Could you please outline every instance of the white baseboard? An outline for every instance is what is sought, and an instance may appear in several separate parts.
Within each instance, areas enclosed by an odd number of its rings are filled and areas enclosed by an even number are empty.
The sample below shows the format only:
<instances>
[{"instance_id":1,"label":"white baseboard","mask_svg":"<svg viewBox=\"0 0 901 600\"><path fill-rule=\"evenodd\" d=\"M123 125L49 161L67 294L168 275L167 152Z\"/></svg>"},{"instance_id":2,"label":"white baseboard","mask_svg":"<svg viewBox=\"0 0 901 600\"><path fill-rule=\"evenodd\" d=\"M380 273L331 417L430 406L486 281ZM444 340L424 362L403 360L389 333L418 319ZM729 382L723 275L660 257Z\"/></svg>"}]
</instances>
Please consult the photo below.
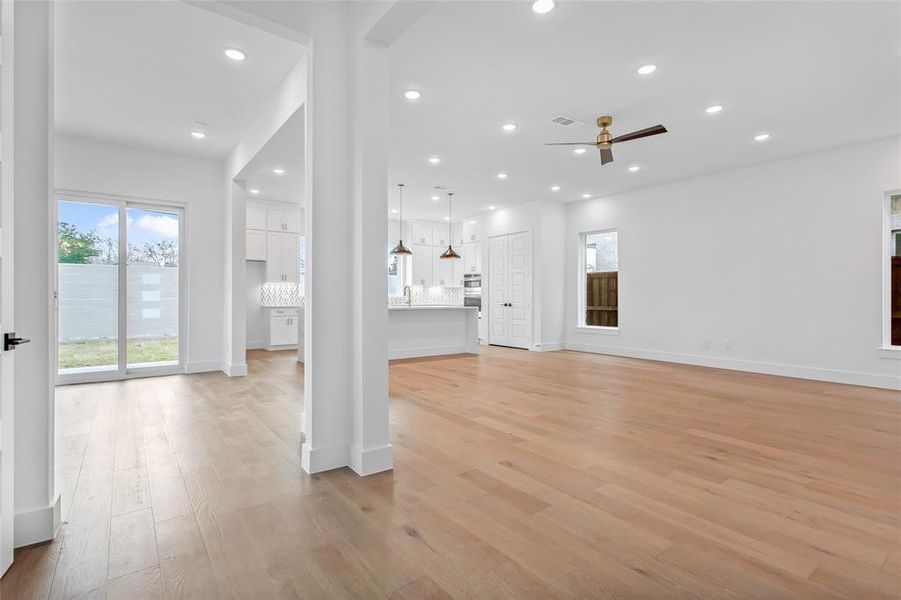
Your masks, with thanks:
<instances>
[{"instance_id":1,"label":"white baseboard","mask_svg":"<svg viewBox=\"0 0 901 600\"><path fill-rule=\"evenodd\" d=\"M564 346L562 342L547 342L543 343L534 345L533 351L543 352L556 351L562 350Z\"/></svg>"},{"instance_id":2,"label":"white baseboard","mask_svg":"<svg viewBox=\"0 0 901 600\"><path fill-rule=\"evenodd\" d=\"M294 349L295 351L298 347L296 344L280 345L271 346L271 345L266 344L261 347L267 351L274 351L289 350Z\"/></svg>"},{"instance_id":3,"label":"white baseboard","mask_svg":"<svg viewBox=\"0 0 901 600\"><path fill-rule=\"evenodd\" d=\"M302 467L305 472L311 475L317 473L347 466L349 465L349 446L345 444L315 448L311 448L309 443L304 443L301 449Z\"/></svg>"},{"instance_id":4,"label":"white baseboard","mask_svg":"<svg viewBox=\"0 0 901 600\"><path fill-rule=\"evenodd\" d=\"M474 354L478 353L478 349L463 345L450 345L448 346L420 347L408 349L401 349L389 350L389 360L446 355L461 354L469 353Z\"/></svg>"},{"instance_id":5,"label":"white baseboard","mask_svg":"<svg viewBox=\"0 0 901 600\"><path fill-rule=\"evenodd\" d=\"M228 376L233 377L237 377L246 376L248 372L247 363L241 364L235 364L227 365L223 370Z\"/></svg>"},{"instance_id":6,"label":"white baseboard","mask_svg":"<svg viewBox=\"0 0 901 600\"><path fill-rule=\"evenodd\" d=\"M245 348L248 350L263 349L266 344L262 341L247 341L245 344Z\"/></svg>"},{"instance_id":7,"label":"white baseboard","mask_svg":"<svg viewBox=\"0 0 901 600\"><path fill-rule=\"evenodd\" d=\"M52 505L15 514L14 519L14 547L21 547L48 541L55 538L61 523L61 496L58 496Z\"/></svg>"},{"instance_id":8,"label":"white baseboard","mask_svg":"<svg viewBox=\"0 0 901 600\"><path fill-rule=\"evenodd\" d=\"M206 361L188 362L185 369L188 374L219 371L223 371L223 366L222 361L216 360L210 360Z\"/></svg>"},{"instance_id":9,"label":"white baseboard","mask_svg":"<svg viewBox=\"0 0 901 600\"><path fill-rule=\"evenodd\" d=\"M389 444L380 447L361 451L361 449L355 446L350 446L350 468L354 470L358 475L365 476L393 469L393 447Z\"/></svg>"},{"instance_id":10,"label":"white baseboard","mask_svg":"<svg viewBox=\"0 0 901 600\"><path fill-rule=\"evenodd\" d=\"M568 350L678 363L806 379L871 387L901 390L901 376L896 377L885 375L791 365L736 359L612 346L567 342L563 347Z\"/></svg>"}]
</instances>

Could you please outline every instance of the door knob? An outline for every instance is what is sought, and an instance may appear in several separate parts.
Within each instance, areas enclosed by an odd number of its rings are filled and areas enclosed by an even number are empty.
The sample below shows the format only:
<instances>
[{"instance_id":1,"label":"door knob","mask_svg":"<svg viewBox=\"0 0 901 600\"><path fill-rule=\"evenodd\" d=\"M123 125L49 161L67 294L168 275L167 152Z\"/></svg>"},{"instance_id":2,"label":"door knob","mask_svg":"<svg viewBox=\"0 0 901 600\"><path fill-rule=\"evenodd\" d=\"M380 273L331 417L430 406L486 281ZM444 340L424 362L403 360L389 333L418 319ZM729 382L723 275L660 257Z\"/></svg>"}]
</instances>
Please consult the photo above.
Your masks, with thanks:
<instances>
[{"instance_id":1,"label":"door knob","mask_svg":"<svg viewBox=\"0 0 901 600\"><path fill-rule=\"evenodd\" d=\"M30 343L31 339L16 337L16 332L8 332L4 334L4 340L3 347L4 351L15 350L17 346L26 343Z\"/></svg>"}]
</instances>

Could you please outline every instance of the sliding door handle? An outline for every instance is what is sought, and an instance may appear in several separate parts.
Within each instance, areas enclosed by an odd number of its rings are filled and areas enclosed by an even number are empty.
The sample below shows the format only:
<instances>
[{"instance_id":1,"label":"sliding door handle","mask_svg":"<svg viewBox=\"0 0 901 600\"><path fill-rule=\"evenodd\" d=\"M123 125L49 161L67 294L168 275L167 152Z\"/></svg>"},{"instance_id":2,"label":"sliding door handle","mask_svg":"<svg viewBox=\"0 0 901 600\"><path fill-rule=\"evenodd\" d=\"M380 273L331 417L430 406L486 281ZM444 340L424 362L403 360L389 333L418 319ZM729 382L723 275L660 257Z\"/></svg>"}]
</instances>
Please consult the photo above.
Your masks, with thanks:
<instances>
[{"instance_id":1,"label":"sliding door handle","mask_svg":"<svg viewBox=\"0 0 901 600\"><path fill-rule=\"evenodd\" d=\"M4 351L15 350L17 346L23 344L32 342L27 338L16 337L16 332L8 332L4 334L4 338L3 347Z\"/></svg>"}]
</instances>

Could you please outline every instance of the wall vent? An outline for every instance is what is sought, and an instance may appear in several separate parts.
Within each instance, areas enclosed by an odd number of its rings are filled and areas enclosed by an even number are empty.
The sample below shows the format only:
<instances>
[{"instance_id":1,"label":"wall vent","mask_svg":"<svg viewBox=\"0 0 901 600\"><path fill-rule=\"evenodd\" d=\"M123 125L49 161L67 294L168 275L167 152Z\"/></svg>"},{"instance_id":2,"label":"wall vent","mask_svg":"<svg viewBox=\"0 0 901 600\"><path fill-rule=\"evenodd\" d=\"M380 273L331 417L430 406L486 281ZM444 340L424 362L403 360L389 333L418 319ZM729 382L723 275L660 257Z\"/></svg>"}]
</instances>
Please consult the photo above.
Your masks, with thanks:
<instances>
[{"instance_id":1,"label":"wall vent","mask_svg":"<svg viewBox=\"0 0 901 600\"><path fill-rule=\"evenodd\" d=\"M565 127L569 127L575 125L585 125L576 119L562 115L558 115L552 119L552 122L558 125Z\"/></svg>"}]
</instances>

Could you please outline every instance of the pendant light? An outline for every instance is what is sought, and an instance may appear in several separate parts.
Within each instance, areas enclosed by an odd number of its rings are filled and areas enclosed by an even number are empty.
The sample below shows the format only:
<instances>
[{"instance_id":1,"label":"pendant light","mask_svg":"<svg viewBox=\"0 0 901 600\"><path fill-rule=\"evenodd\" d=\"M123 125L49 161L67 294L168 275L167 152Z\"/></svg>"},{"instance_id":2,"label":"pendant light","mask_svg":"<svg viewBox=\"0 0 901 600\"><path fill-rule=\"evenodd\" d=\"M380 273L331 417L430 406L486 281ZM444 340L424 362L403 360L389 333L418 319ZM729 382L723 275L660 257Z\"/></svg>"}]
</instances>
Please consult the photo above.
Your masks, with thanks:
<instances>
[{"instance_id":1,"label":"pendant light","mask_svg":"<svg viewBox=\"0 0 901 600\"><path fill-rule=\"evenodd\" d=\"M399 191L400 223L400 230L399 243L391 250L389 254L394 255L406 256L407 255L412 255L412 252L408 248L404 246L402 239L404 223L403 218L403 190L404 184L401 183L397 185Z\"/></svg>"},{"instance_id":2,"label":"pendant light","mask_svg":"<svg viewBox=\"0 0 901 600\"><path fill-rule=\"evenodd\" d=\"M449 209L448 216L449 240L448 249L439 257L442 259L460 259L461 257L452 247L452 221L451 217L452 205L452 199L453 193L449 191L448 196Z\"/></svg>"}]
</instances>

